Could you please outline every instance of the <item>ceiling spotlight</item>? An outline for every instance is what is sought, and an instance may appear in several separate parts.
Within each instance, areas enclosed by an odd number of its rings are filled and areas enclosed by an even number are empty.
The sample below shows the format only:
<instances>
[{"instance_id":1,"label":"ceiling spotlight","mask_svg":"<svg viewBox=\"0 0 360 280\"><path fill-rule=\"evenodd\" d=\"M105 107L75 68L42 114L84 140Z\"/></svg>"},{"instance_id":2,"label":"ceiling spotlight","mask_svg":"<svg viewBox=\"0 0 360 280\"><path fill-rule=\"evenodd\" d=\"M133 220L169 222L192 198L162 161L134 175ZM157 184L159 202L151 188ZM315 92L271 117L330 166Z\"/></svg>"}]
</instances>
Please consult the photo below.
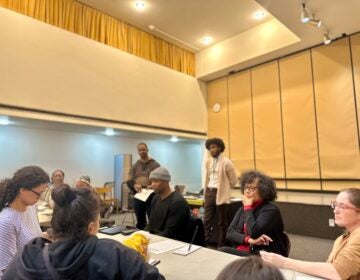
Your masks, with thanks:
<instances>
[{"instance_id":1,"label":"ceiling spotlight","mask_svg":"<svg viewBox=\"0 0 360 280\"><path fill-rule=\"evenodd\" d=\"M202 41L203 44L208 45L213 42L213 38L209 36L204 36L206 37L203 37L201 41Z\"/></svg>"},{"instance_id":2,"label":"ceiling spotlight","mask_svg":"<svg viewBox=\"0 0 360 280\"><path fill-rule=\"evenodd\" d=\"M255 12L254 17L255 19L260 20L264 18L265 16L265 12L260 10L260 11Z\"/></svg>"},{"instance_id":3,"label":"ceiling spotlight","mask_svg":"<svg viewBox=\"0 0 360 280\"><path fill-rule=\"evenodd\" d=\"M148 28L151 30L155 30L157 28L153 25L149 25Z\"/></svg>"},{"instance_id":4,"label":"ceiling spotlight","mask_svg":"<svg viewBox=\"0 0 360 280\"><path fill-rule=\"evenodd\" d=\"M135 8L140 11L144 10L146 6L145 2L143 1L136 1L135 4Z\"/></svg>"},{"instance_id":5,"label":"ceiling spotlight","mask_svg":"<svg viewBox=\"0 0 360 280\"><path fill-rule=\"evenodd\" d=\"M322 24L321 20L311 19L309 19L311 20L307 22L312 25L318 27L316 28L320 28Z\"/></svg>"},{"instance_id":6,"label":"ceiling spotlight","mask_svg":"<svg viewBox=\"0 0 360 280\"><path fill-rule=\"evenodd\" d=\"M323 40L325 45L330 44L332 40L331 39L328 32L325 32L323 36Z\"/></svg>"},{"instance_id":7,"label":"ceiling spotlight","mask_svg":"<svg viewBox=\"0 0 360 280\"><path fill-rule=\"evenodd\" d=\"M310 21L311 19L311 18L307 9L305 3L302 3L302 7L301 20L302 23L306 23Z\"/></svg>"}]
</instances>

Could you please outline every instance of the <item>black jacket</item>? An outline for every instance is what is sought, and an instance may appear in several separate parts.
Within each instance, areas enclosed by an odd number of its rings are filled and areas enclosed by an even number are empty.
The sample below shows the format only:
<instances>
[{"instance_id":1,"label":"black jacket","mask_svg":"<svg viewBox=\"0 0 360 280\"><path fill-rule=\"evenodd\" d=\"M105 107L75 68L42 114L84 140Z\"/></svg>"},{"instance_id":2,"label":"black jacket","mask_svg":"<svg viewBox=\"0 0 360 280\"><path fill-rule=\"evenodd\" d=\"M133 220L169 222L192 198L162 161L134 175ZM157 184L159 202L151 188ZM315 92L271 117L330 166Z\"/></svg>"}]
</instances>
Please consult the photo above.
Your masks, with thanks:
<instances>
[{"instance_id":1,"label":"black jacket","mask_svg":"<svg viewBox=\"0 0 360 280\"><path fill-rule=\"evenodd\" d=\"M244 243L244 238L248 235L243 230L245 222L246 224L247 232L251 238L255 239L264 234L268 235L273 241L267 246L251 246L251 252L256 254L260 251L263 250L287 256L287 239L284 233L284 229L282 217L280 211L276 205L270 202L265 202L254 209L244 211L243 206L238 210L227 231L226 238L234 243L235 247Z\"/></svg>"},{"instance_id":2,"label":"black jacket","mask_svg":"<svg viewBox=\"0 0 360 280\"><path fill-rule=\"evenodd\" d=\"M174 191L169 196L162 200L158 194L155 195L152 200L151 214L149 220L148 229L151 233L162 236L182 241L188 241L190 233L190 209L187 202L178 192Z\"/></svg>"},{"instance_id":3,"label":"black jacket","mask_svg":"<svg viewBox=\"0 0 360 280\"><path fill-rule=\"evenodd\" d=\"M165 279L156 268L145 263L140 255L134 251L113 240L107 239L99 239L94 236L81 241L69 240L63 240L48 244L50 261L52 265L61 279L74 279L78 280L87 279L92 280L99 279L154 280ZM50 241L40 238L35 238L26 245L22 251L17 254L12 262L7 268L2 280L28 280L33 279L39 280L52 279L45 265L43 255L43 247Z\"/></svg>"}]
</instances>

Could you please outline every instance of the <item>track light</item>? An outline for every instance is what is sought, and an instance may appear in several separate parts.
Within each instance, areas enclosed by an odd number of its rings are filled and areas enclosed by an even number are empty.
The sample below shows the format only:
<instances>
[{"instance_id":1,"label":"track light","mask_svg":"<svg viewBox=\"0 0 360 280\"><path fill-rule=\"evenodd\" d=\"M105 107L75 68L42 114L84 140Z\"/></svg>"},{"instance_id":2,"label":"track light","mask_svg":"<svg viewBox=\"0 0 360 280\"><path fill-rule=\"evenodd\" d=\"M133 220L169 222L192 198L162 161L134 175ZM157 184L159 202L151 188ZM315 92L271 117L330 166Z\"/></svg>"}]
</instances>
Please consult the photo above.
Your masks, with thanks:
<instances>
[{"instance_id":1,"label":"track light","mask_svg":"<svg viewBox=\"0 0 360 280\"><path fill-rule=\"evenodd\" d=\"M302 7L301 20L302 23L308 23L311 19L311 18L307 9L306 10L306 6L305 3L302 3Z\"/></svg>"},{"instance_id":2,"label":"track light","mask_svg":"<svg viewBox=\"0 0 360 280\"><path fill-rule=\"evenodd\" d=\"M328 32L326 31L325 30L323 37L324 44L326 45L331 43L331 39Z\"/></svg>"},{"instance_id":3,"label":"track light","mask_svg":"<svg viewBox=\"0 0 360 280\"><path fill-rule=\"evenodd\" d=\"M311 18L309 22L308 20L308 23L318 28L320 28L322 24L321 20L317 20L312 18L312 20Z\"/></svg>"}]
</instances>

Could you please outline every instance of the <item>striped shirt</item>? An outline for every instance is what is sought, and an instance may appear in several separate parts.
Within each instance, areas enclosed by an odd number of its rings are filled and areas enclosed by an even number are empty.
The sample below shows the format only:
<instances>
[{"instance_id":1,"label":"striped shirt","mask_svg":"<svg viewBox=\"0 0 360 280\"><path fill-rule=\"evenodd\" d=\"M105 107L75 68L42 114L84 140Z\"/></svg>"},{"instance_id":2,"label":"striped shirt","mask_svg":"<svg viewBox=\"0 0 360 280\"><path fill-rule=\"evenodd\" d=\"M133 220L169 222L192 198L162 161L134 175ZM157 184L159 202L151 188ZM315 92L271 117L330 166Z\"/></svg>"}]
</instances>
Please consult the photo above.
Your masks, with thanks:
<instances>
[{"instance_id":1,"label":"striped shirt","mask_svg":"<svg viewBox=\"0 0 360 280\"><path fill-rule=\"evenodd\" d=\"M36 237L41 236L42 233L38 222L36 206L35 205L27 207L26 211L20 212L10 207L4 208L0 213L0 279L2 278L3 272L7 267L18 250L22 248L27 242Z\"/></svg>"}]
</instances>

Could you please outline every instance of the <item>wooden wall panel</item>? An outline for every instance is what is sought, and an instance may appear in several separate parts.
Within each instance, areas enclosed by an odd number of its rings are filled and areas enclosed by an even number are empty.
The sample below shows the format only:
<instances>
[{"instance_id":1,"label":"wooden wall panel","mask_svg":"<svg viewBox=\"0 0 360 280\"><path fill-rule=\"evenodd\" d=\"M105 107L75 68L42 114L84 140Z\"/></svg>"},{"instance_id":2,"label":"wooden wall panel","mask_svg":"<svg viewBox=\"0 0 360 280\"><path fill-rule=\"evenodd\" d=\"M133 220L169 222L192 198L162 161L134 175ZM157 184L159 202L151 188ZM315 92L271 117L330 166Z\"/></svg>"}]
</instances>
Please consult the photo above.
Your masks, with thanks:
<instances>
[{"instance_id":1,"label":"wooden wall panel","mask_svg":"<svg viewBox=\"0 0 360 280\"><path fill-rule=\"evenodd\" d=\"M228 77L229 107L229 128L230 150L230 156L239 175L245 170L254 169L254 155L252 117L251 88L250 69Z\"/></svg>"},{"instance_id":2,"label":"wooden wall panel","mask_svg":"<svg viewBox=\"0 0 360 280\"><path fill-rule=\"evenodd\" d=\"M357 34L350 37L352 54L353 70L354 79L355 93L357 108L357 114L358 132L359 134L360 120L360 33Z\"/></svg>"},{"instance_id":3,"label":"wooden wall panel","mask_svg":"<svg viewBox=\"0 0 360 280\"><path fill-rule=\"evenodd\" d=\"M255 151L255 164L257 169L265 172L272 177L285 178L284 164L281 114L280 107L279 77L277 61L252 68L252 85L253 101L254 123Z\"/></svg>"},{"instance_id":4,"label":"wooden wall panel","mask_svg":"<svg viewBox=\"0 0 360 280\"><path fill-rule=\"evenodd\" d=\"M225 156L229 157L229 142L228 109L228 99L227 78L223 78L210 82L208 85L208 138L211 138L215 137L220 138L224 141L226 148L224 152ZM213 107L216 102L220 104L221 108L219 112L214 112Z\"/></svg>"},{"instance_id":5,"label":"wooden wall panel","mask_svg":"<svg viewBox=\"0 0 360 280\"><path fill-rule=\"evenodd\" d=\"M311 65L310 51L306 51L283 59L279 60L280 70L280 79L282 99L284 142L286 169L287 178L320 178L317 138L316 124ZM303 189L320 190L320 182L309 184L303 180ZM298 189L302 181L298 181L293 184L289 180L287 188L294 189Z\"/></svg>"},{"instance_id":6,"label":"wooden wall panel","mask_svg":"<svg viewBox=\"0 0 360 280\"><path fill-rule=\"evenodd\" d=\"M312 52L316 103L317 116L319 139L321 170L322 178L360 178L360 163L357 128L355 109L353 81L350 55L349 40L347 38L333 42L330 45L314 48ZM327 190L326 185L322 189Z\"/></svg>"}]
</instances>

